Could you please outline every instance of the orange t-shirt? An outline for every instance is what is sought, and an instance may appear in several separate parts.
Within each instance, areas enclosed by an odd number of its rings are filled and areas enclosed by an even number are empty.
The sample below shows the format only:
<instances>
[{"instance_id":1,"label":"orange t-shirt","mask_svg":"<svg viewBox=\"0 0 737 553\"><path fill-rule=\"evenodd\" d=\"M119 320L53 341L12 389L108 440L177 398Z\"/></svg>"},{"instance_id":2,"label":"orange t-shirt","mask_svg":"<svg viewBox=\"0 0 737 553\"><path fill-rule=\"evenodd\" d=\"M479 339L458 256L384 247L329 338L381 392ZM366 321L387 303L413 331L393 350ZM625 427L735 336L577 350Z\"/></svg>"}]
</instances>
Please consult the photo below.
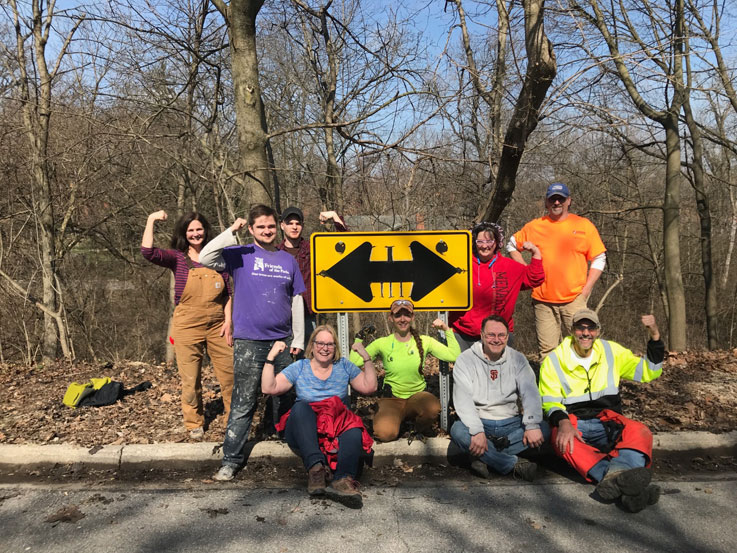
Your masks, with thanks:
<instances>
[{"instance_id":1,"label":"orange t-shirt","mask_svg":"<svg viewBox=\"0 0 737 553\"><path fill-rule=\"evenodd\" d=\"M537 300L552 303L567 303L572 301L579 295L585 284L588 272L588 263L597 256L607 251L595 226L588 219L569 213L565 220L556 222L546 216L530 221L514 236L518 250L522 251L522 244L526 241L530 241L540 249L545 273L545 282L533 290L532 297Z\"/></svg>"}]
</instances>

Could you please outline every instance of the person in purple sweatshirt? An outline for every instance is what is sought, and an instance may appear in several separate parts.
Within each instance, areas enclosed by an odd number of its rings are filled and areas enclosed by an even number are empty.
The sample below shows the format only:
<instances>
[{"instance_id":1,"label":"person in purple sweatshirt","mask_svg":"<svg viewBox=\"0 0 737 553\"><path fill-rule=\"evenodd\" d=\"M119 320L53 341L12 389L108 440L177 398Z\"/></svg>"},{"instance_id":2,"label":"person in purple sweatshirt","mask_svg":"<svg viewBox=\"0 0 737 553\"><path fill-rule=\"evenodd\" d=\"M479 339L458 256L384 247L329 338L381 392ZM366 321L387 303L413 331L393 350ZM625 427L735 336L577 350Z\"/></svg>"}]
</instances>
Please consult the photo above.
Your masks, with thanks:
<instances>
[{"instance_id":1,"label":"person in purple sweatshirt","mask_svg":"<svg viewBox=\"0 0 737 553\"><path fill-rule=\"evenodd\" d=\"M231 307L230 280L226 272L219 273L202 265L199 261L200 252L211 236L210 225L202 214L195 212L185 214L176 222L171 241L171 249L161 249L153 247L155 222L168 220L166 212L161 210L149 215L142 239L141 252L144 258L155 264L169 269L174 273L175 287L174 301L176 306L172 320L171 335L182 385L181 404L185 425L192 439L202 440L204 436L204 414L202 396L201 376L203 355L206 350L220 385L227 420L229 415L233 382L233 354L230 330Z\"/></svg>"},{"instance_id":2,"label":"person in purple sweatshirt","mask_svg":"<svg viewBox=\"0 0 737 553\"><path fill-rule=\"evenodd\" d=\"M223 448L222 466L213 478L218 481L232 480L245 461L245 447L261 389L261 374L265 362L273 363L277 373L292 362L292 355L298 355L304 348L304 304L301 294L306 290L297 262L293 256L276 248L278 216L271 207L260 204L251 208L247 219L238 218L231 227L216 237L201 251L200 260L202 264L216 270L226 270L233 279L234 385L230 413ZM238 245L234 234L246 226L253 239L253 244ZM267 359L267 355L277 340L292 344L273 359ZM275 402L273 417L275 423L280 412L287 406Z\"/></svg>"}]
</instances>

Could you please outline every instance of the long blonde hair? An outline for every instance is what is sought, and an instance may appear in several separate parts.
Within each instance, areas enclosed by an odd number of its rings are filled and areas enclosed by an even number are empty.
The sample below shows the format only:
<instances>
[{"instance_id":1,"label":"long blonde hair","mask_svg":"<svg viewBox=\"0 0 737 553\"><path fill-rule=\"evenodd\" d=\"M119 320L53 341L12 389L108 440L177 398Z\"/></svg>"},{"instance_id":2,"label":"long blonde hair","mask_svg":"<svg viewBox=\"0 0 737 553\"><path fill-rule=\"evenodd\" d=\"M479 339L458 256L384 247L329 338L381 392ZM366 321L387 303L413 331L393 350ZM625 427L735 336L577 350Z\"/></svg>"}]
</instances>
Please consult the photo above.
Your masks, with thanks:
<instances>
[{"instance_id":1,"label":"long blonde hair","mask_svg":"<svg viewBox=\"0 0 737 553\"><path fill-rule=\"evenodd\" d=\"M305 357L312 359L314 356L314 342L318 333L324 331L326 331L330 333L335 344L333 359L333 363L342 357L340 347L338 341L337 334L334 328L330 325L326 324L323 325L317 326L310 336L305 352Z\"/></svg>"}]
</instances>

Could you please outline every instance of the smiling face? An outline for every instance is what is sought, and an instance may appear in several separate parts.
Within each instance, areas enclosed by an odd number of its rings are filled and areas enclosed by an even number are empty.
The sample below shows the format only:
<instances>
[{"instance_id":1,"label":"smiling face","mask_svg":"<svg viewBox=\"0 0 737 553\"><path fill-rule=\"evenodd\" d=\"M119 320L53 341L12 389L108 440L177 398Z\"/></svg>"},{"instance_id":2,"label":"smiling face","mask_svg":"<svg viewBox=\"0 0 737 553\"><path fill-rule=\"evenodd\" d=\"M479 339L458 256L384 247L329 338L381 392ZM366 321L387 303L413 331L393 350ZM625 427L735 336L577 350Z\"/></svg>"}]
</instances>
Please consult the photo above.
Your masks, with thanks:
<instances>
[{"instance_id":1,"label":"smiling face","mask_svg":"<svg viewBox=\"0 0 737 553\"><path fill-rule=\"evenodd\" d=\"M282 222L280 226L286 238L292 243L296 241L300 238L303 228L303 224L297 216L290 216L287 220Z\"/></svg>"},{"instance_id":2,"label":"smiling face","mask_svg":"<svg viewBox=\"0 0 737 553\"><path fill-rule=\"evenodd\" d=\"M189 245L197 251L201 249L203 245L205 237L205 231L201 222L197 220L193 220L187 227L185 236Z\"/></svg>"},{"instance_id":3,"label":"smiling face","mask_svg":"<svg viewBox=\"0 0 737 553\"><path fill-rule=\"evenodd\" d=\"M312 356L319 364L326 364L331 362L334 360L336 349L336 343L333 334L327 330L322 330L315 335L311 350Z\"/></svg>"},{"instance_id":4,"label":"smiling face","mask_svg":"<svg viewBox=\"0 0 737 553\"><path fill-rule=\"evenodd\" d=\"M487 262L493 257L496 251L497 247L496 241L494 235L488 231L483 231L478 233L475 242L476 251L480 262Z\"/></svg>"},{"instance_id":5,"label":"smiling face","mask_svg":"<svg viewBox=\"0 0 737 553\"><path fill-rule=\"evenodd\" d=\"M554 195L546 199L546 208L547 208L549 217L555 221L563 220L567 217L569 208L571 201L570 197L566 198L560 195Z\"/></svg>"},{"instance_id":6,"label":"smiling face","mask_svg":"<svg viewBox=\"0 0 737 553\"><path fill-rule=\"evenodd\" d=\"M396 332L403 336L407 334L410 330L414 317L413 313L411 313L406 309L402 308L394 313L390 313L390 320Z\"/></svg>"},{"instance_id":7,"label":"smiling face","mask_svg":"<svg viewBox=\"0 0 737 553\"><path fill-rule=\"evenodd\" d=\"M599 337L600 329L594 322L587 319L582 319L574 324L572 331L574 348L577 354L581 357L588 357L590 354L595 340Z\"/></svg>"},{"instance_id":8,"label":"smiling face","mask_svg":"<svg viewBox=\"0 0 737 553\"><path fill-rule=\"evenodd\" d=\"M498 359L502 354L507 344L508 338L508 331L504 324L498 321L491 320L486 322L482 330L481 335L482 343L485 354L492 359Z\"/></svg>"},{"instance_id":9,"label":"smiling face","mask_svg":"<svg viewBox=\"0 0 737 553\"><path fill-rule=\"evenodd\" d=\"M253 225L248 225L249 233L253 236L256 243L263 248L267 248L273 245L277 235L277 229L276 220L273 216L267 215L263 215L254 219Z\"/></svg>"}]
</instances>

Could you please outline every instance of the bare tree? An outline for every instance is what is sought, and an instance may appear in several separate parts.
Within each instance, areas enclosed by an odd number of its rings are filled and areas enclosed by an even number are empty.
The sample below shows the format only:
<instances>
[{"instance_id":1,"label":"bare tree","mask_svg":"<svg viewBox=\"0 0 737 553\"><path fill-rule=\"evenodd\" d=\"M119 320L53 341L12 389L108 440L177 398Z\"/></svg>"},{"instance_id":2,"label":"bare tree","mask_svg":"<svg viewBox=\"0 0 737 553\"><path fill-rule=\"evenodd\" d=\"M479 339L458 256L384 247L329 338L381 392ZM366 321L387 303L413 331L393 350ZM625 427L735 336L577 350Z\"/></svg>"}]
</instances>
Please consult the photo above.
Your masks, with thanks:
<instances>
[{"instance_id":1,"label":"bare tree","mask_svg":"<svg viewBox=\"0 0 737 553\"><path fill-rule=\"evenodd\" d=\"M23 123L30 150L29 166L34 200L33 209L38 236L40 258L39 263L42 285L42 296L32 301L43 312L44 325L42 355L45 361L54 359L59 345L64 356L68 358L72 356L64 310L61 279L57 267L58 259L57 255L55 206L53 200L51 171L48 154L53 85L73 37L84 17L77 17L68 31L56 56L50 65L47 59L47 48L55 17L55 1L31 0L30 5L31 14L23 13L15 0L10 0L9 5L15 31L15 56L17 76L15 90L15 97L22 107ZM19 295L32 295L31 291L13 279L4 271L0 270L0 274Z\"/></svg>"},{"instance_id":2,"label":"bare tree","mask_svg":"<svg viewBox=\"0 0 737 553\"><path fill-rule=\"evenodd\" d=\"M589 0L584 4L571 0L569 4L574 14L595 28L603 39L609 55L599 61L603 64L613 64L615 73L635 106L644 116L660 125L665 132L666 161L665 191L663 205L663 239L665 255L665 277L669 309L669 347L676 351L686 350L686 307L680 255L680 215L681 151L679 129L679 118L685 96L685 88L683 75L684 35L685 26L683 0L676 0L672 6L666 6L666 17L660 17L656 8L647 1L631 8L651 23L654 44L648 44L643 38L643 29L638 29L639 18L630 18L621 6L613 7L607 11L597 0ZM666 105L661 109L656 108L638 91L638 81L631 71L637 71L638 59L629 55L627 48L635 49L661 71Z\"/></svg>"}]
</instances>

